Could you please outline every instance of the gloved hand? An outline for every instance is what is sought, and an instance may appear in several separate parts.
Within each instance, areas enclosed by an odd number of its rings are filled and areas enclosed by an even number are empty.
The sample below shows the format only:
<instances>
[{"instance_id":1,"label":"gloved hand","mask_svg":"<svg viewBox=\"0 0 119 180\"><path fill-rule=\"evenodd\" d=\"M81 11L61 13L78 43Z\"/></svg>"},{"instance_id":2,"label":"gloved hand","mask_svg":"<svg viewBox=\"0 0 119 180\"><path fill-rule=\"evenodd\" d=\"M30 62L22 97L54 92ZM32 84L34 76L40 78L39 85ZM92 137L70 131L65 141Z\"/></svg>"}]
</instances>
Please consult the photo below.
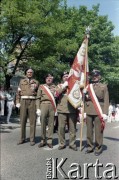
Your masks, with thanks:
<instances>
[{"instance_id":1,"label":"gloved hand","mask_svg":"<svg viewBox=\"0 0 119 180\"><path fill-rule=\"evenodd\" d=\"M84 83L80 83L80 89L83 89L84 87Z\"/></svg>"},{"instance_id":2,"label":"gloved hand","mask_svg":"<svg viewBox=\"0 0 119 180\"><path fill-rule=\"evenodd\" d=\"M81 107L76 108L79 110L77 111L81 111Z\"/></svg>"},{"instance_id":3,"label":"gloved hand","mask_svg":"<svg viewBox=\"0 0 119 180\"><path fill-rule=\"evenodd\" d=\"M20 108L21 104L20 106L20 103L17 103L16 106L18 108Z\"/></svg>"},{"instance_id":4,"label":"gloved hand","mask_svg":"<svg viewBox=\"0 0 119 180\"><path fill-rule=\"evenodd\" d=\"M108 116L106 114L102 114L103 120L107 120Z\"/></svg>"},{"instance_id":5,"label":"gloved hand","mask_svg":"<svg viewBox=\"0 0 119 180\"><path fill-rule=\"evenodd\" d=\"M58 116L57 110L55 113L55 116Z\"/></svg>"},{"instance_id":6,"label":"gloved hand","mask_svg":"<svg viewBox=\"0 0 119 180\"><path fill-rule=\"evenodd\" d=\"M66 81L62 84L62 88L65 89L68 85L68 81Z\"/></svg>"},{"instance_id":7,"label":"gloved hand","mask_svg":"<svg viewBox=\"0 0 119 180\"><path fill-rule=\"evenodd\" d=\"M84 88L83 91L84 94L88 93L87 92L87 88Z\"/></svg>"},{"instance_id":8,"label":"gloved hand","mask_svg":"<svg viewBox=\"0 0 119 180\"><path fill-rule=\"evenodd\" d=\"M84 113L84 119L86 119L87 115L88 114Z\"/></svg>"},{"instance_id":9,"label":"gloved hand","mask_svg":"<svg viewBox=\"0 0 119 180\"><path fill-rule=\"evenodd\" d=\"M36 112L37 116L41 116L41 110L39 109L38 108Z\"/></svg>"}]
</instances>

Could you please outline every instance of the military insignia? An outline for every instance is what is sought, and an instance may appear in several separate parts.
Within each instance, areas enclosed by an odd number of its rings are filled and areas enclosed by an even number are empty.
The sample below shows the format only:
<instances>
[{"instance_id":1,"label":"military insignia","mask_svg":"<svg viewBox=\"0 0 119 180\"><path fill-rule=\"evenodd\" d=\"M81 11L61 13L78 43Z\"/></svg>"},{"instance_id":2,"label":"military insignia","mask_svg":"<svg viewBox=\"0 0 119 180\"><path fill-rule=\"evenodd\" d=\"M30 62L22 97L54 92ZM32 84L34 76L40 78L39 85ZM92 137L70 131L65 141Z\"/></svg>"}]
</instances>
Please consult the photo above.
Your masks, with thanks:
<instances>
[{"instance_id":1,"label":"military insignia","mask_svg":"<svg viewBox=\"0 0 119 180\"><path fill-rule=\"evenodd\" d=\"M79 89L75 89L77 90L74 90L73 95L74 98L79 99L81 98L80 94L80 90Z\"/></svg>"}]
</instances>

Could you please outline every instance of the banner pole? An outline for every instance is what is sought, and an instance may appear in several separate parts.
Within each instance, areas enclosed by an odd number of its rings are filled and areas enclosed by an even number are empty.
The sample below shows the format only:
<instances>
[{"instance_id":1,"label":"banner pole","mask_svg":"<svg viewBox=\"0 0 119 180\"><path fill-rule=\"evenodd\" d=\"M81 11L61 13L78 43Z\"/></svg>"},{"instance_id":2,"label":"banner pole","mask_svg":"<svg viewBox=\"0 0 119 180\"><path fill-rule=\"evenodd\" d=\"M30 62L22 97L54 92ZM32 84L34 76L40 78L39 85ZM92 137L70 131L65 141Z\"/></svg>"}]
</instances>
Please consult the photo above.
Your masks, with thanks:
<instances>
[{"instance_id":1,"label":"banner pole","mask_svg":"<svg viewBox=\"0 0 119 180\"><path fill-rule=\"evenodd\" d=\"M90 31L90 27L88 26L86 29L86 52L84 62L85 60L84 66L85 64L84 73L84 90L86 87L87 73L87 68L88 54L88 40ZM80 132L80 151L82 151L82 142L83 134L84 120L84 109L85 97L85 93L83 93L82 108L82 113L81 111L82 115L81 119Z\"/></svg>"},{"instance_id":2,"label":"banner pole","mask_svg":"<svg viewBox=\"0 0 119 180\"><path fill-rule=\"evenodd\" d=\"M82 112L81 110L82 115L81 120L80 133L80 151L82 151L82 142L83 134L84 120L84 107L85 99L85 95L83 92L83 96L82 107ZM87 64L85 59L85 63L84 76L84 90L86 86L86 70ZM87 44L86 46L86 55L87 53ZM87 58L87 55L84 57ZM86 40L86 42L87 42L87 41Z\"/></svg>"}]
</instances>

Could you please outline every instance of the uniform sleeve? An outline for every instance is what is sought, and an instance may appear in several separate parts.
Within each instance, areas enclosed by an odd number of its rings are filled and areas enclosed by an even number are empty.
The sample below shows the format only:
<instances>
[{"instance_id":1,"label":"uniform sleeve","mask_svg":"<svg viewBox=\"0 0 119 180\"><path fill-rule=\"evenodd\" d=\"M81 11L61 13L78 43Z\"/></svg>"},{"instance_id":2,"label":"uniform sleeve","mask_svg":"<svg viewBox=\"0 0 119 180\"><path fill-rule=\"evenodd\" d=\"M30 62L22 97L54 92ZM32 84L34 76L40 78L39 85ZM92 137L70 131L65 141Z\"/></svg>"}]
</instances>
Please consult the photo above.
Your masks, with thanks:
<instances>
[{"instance_id":1,"label":"uniform sleeve","mask_svg":"<svg viewBox=\"0 0 119 180\"><path fill-rule=\"evenodd\" d=\"M21 81L20 81L16 94L16 99L15 100L16 104L20 103L21 97Z\"/></svg>"},{"instance_id":2,"label":"uniform sleeve","mask_svg":"<svg viewBox=\"0 0 119 180\"><path fill-rule=\"evenodd\" d=\"M57 85L56 88L56 97L57 97L65 91L66 91L66 87L64 90L61 85Z\"/></svg>"},{"instance_id":3,"label":"uniform sleeve","mask_svg":"<svg viewBox=\"0 0 119 180\"><path fill-rule=\"evenodd\" d=\"M102 113L107 114L108 114L109 102L109 94L108 90L107 85L105 85L104 98L104 112Z\"/></svg>"},{"instance_id":4,"label":"uniform sleeve","mask_svg":"<svg viewBox=\"0 0 119 180\"><path fill-rule=\"evenodd\" d=\"M40 109L41 99L42 91L40 87L40 85L37 92L36 103L36 109Z\"/></svg>"},{"instance_id":5,"label":"uniform sleeve","mask_svg":"<svg viewBox=\"0 0 119 180\"><path fill-rule=\"evenodd\" d=\"M35 81L34 94L32 95L37 95L38 88L39 86L39 82L35 80L33 81Z\"/></svg>"}]
</instances>

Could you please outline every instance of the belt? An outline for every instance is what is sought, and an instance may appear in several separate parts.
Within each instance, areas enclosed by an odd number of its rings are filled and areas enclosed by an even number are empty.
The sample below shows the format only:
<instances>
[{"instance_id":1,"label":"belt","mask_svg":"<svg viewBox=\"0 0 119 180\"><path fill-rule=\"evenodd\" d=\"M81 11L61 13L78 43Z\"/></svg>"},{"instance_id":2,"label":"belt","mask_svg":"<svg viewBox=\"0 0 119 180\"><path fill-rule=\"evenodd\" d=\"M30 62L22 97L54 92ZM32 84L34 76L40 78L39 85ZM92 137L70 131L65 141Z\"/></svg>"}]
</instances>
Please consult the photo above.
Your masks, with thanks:
<instances>
[{"instance_id":1,"label":"belt","mask_svg":"<svg viewBox=\"0 0 119 180\"><path fill-rule=\"evenodd\" d=\"M36 99L36 97L34 96L21 96L21 99Z\"/></svg>"},{"instance_id":2,"label":"belt","mask_svg":"<svg viewBox=\"0 0 119 180\"><path fill-rule=\"evenodd\" d=\"M49 101L43 101L40 103L45 104L51 104L51 102Z\"/></svg>"}]
</instances>

